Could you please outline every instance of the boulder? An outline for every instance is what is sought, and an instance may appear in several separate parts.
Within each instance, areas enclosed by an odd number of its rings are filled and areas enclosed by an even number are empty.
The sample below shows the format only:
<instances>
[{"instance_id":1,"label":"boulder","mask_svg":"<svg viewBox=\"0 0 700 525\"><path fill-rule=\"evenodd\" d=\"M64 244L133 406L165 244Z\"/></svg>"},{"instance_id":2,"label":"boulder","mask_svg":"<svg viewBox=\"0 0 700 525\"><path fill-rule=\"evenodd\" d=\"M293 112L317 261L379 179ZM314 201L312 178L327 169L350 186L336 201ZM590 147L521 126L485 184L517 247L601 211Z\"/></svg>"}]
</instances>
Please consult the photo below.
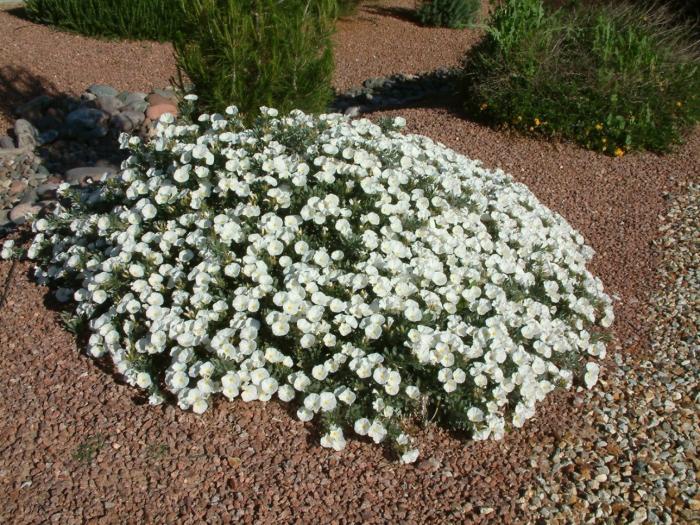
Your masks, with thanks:
<instances>
[{"instance_id":1,"label":"boulder","mask_svg":"<svg viewBox=\"0 0 700 525\"><path fill-rule=\"evenodd\" d=\"M146 93L138 92L130 92L126 91L121 93L116 97L123 103L124 107L136 102L142 102L146 101L147 95Z\"/></svg>"},{"instance_id":2,"label":"boulder","mask_svg":"<svg viewBox=\"0 0 700 525\"><path fill-rule=\"evenodd\" d=\"M124 104L121 100L114 96L98 96L95 102L95 106L105 112L112 116L116 114L123 108Z\"/></svg>"},{"instance_id":3,"label":"boulder","mask_svg":"<svg viewBox=\"0 0 700 525\"><path fill-rule=\"evenodd\" d=\"M149 106L149 103L145 101L134 101L127 105L125 105L122 111L128 111L139 112L143 114L146 112Z\"/></svg>"},{"instance_id":4,"label":"boulder","mask_svg":"<svg viewBox=\"0 0 700 525\"><path fill-rule=\"evenodd\" d=\"M91 129L103 126L108 122L109 116L108 114L101 110L93 108L82 107L73 111L66 116L65 124L70 128Z\"/></svg>"},{"instance_id":5,"label":"boulder","mask_svg":"<svg viewBox=\"0 0 700 525\"><path fill-rule=\"evenodd\" d=\"M92 84L86 91L93 94L97 97L104 96L112 96L116 97L120 92L111 86L102 84Z\"/></svg>"},{"instance_id":6,"label":"boulder","mask_svg":"<svg viewBox=\"0 0 700 525\"><path fill-rule=\"evenodd\" d=\"M159 104L157 105L151 105L146 112L146 116L153 121L157 121L163 114L170 113L174 116L178 116L178 111L176 106L171 104Z\"/></svg>"}]
</instances>

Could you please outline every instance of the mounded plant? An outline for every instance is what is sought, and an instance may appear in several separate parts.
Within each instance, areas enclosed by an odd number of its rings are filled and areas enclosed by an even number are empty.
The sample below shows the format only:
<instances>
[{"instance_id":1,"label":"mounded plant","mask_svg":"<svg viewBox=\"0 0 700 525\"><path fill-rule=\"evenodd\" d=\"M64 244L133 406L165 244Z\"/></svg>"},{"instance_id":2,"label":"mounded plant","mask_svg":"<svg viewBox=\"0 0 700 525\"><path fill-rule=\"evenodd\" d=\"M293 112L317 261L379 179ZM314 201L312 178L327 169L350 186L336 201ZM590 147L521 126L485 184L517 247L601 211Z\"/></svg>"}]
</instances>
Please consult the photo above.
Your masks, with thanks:
<instances>
[{"instance_id":1,"label":"mounded plant","mask_svg":"<svg viewBox=\"0 0 700 525\"><path fill-rule=\"evenodd\" d=\"M183 27L183 21L187 4L176 0L27 0L25 5L26 13L31 20L56 26L63 29L90 36L117 38L150 39L163 41L172 39Z\"/></svg>"},{"instance_id":2,"label":"mounded plant","mask_svg":"<svg viewBox=\"0 0 700 525\"><path fill-rule=\"evenodd\" d=\"M176 41L175 48L179 68L194 85L199 97L199 108L221 112L231 104L236 104L244 115L256 112L260 106L275 106L286 111L297 108L310 112L320 112L326 109L332 95L331 81L333 61L330 37L333 29L337 6L335 0L189 0L188 5L188 32Z\"/></svg>"},{"instance_id":3,"label":"mounded plant","mask_svg":"<svg viewBox=\"0 0 700 525\"><path fill-rule=\"evenodd\" d=\"M462 28L475 23L477 17L481 8L481 0L423 0L416 11L416 15L421 24L428 26L432 26L454 28Z\"/></svg>"},{"instance_id":4,"label":"mounded plant","mask_svg":"<svg viewBox=\"0 0 700 525\"><path fill-rule=\"evenodd\" d=\"M528 189L500 171L491 171L423 136L401 134L402 118L377 124L336 115L310 116L296 110L282 117L267 107L251 127L246 127L232 107L223 115L204 115L197 124L176 123L169 114L161 118L153 141L122 137L131 154L118 177L88 188L60 187L61 204L54 214L36 221L28 256L37 261L36 278L54 288L57 299L70 304L76 315L73 325L86 327L89 355L109 358L129 383L148 390L152 404L170 397L182 408L203 414L216 398L293 402L302 421L321 419L324 447L343 449L348 431L394 447L404 462L414 461L419 453L408 431L411 420L432 418L448 427L469 432L475 439L500 439L511 427L521 427L550 392L582 379L589 388L598 380L598 359L605 357L604 329L614 321L610 298L585 266L594 253L562 217L543 206ZM1 255L9 257L15 249L7 242Z\"/></svg>"},{"instance_id":5,"label":"mounded plant","mask_svg":"<svg viewBox=\"0 0 700 525\"><path fill-rule=\"evenodd\" d=\"M683 133L700 118L700 61L697 44L691 28L681 25L663 8L646 9L625 4L607 5L595 4L551 11L545 9L541 0L506 0L493 12L485 40L468 53L464 65L464 94L467 110L473 115L490 123L512 127L525 132L572 139L588 148L619 156L630 150L668 151L672 145L682 141Z\"/></svg>"}]
</instances>

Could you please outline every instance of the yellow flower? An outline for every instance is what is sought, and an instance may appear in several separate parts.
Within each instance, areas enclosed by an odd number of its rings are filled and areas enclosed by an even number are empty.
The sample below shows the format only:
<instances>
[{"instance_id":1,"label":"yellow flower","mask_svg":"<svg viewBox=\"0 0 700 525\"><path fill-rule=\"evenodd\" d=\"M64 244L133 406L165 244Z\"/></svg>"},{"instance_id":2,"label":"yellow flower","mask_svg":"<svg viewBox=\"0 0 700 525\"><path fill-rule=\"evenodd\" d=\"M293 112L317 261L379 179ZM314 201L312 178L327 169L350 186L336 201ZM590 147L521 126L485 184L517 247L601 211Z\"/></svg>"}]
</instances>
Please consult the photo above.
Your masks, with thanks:
<instances>
[{"instance_id":1,"label":"yellow flower","mask_svg":"<svg viewBox=\"0 0 700 525\"><path fill-rule=\"evenodd\" d=\"M603 125L602 123L598 123L595 125L595 129L599 131L603 129Z\"/></svg>"},{"instance_id":2,"label":"yellow flower","mask_svg":"<svg viewBox=\"0 0 700 525\"><path fill-rule=\"evenodd\" d=\"M680 108L681 106L682 108L682 103L681 101L677 101L676 104L676 106Z\"/></svg>"},{"instance_id":3,"label":"yellow flower","mask_svg":"<svg viewBox=\"0 0 700 525\"><path fill-rule=\"evenodd\" d=\"M614 152L615 157L620 157L624 155L624 150L618 147L617 147Z\"/></svg>"},{"instance_id":4,"label":"yellow flower","mask_svg":"<svg viewBox=\"0 0 700 525\"><path fill-rule=\"evenodd\" d=\"M535 126L539 126L541 123L540 119L539 118L535 118L534 121Z\"/></svg>"}]
</instances>

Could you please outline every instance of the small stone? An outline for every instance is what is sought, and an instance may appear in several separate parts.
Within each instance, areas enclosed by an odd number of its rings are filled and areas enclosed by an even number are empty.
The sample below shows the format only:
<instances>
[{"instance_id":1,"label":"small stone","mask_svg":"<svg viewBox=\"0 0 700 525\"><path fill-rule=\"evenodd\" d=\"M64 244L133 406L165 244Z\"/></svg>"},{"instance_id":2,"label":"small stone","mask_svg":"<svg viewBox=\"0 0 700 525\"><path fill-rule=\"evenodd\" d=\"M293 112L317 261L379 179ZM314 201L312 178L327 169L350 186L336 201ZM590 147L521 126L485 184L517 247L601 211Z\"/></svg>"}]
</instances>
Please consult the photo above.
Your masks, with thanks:
<instances>
[{"instance_id":1,"label":"small stone","mask_svg":"<svg viewBox=\"0 0 700 525\"><path fill-rule=\"evenodd\" d=\"M117 172L116 168L109 166L96 166L92 167L79 167L68 170L65 174L65 181L74 186L85 184L88 180L99 181L106 179L109 175L113 175Z\"/></svg>"},{"instance_id":2,"label":"small stone","mask_svg":"<svg viewBox=\"0 0 700 525\"><path fill-rule=\"evenodd\" d=\"M30 188L23 193L20 199L20 203L25 204L34 204L38 200L38 196L36 191L34 188Z\"/></svg>"},{"instance_id":3,"label":"small stone","mask_svg":"<svg viewBox=\"0 0 700 525\"><path fill-rule=\"evenodd\" d=\"M39 206L28 203L20 203L11 210L9 214L9 218L14 224L19 225L23 224L29 220L29 218L37 214L41 209Z\"/></svg>"},{"instance_id":4,"label":"small stone","mask_svg":"<svg viewBox=\"0 0 700 525\"><path fill-rule=\"evenodd\" d=\"M361 110L362 110L361 106L350 106L345 110L344 114L349 117L351 118L355 118L359 116L361 114Z\"/></svg>"},{"instance_id":5,"label":"small stone","mask_svg":"<svg viewBox=\"0 0 700 525\"><path fill-rule=\"evenodd\" d=\"M124 104L121 100L114 96L98 96L95 102L96 107L104 111L110 115L114 115L118 113L122 108Z\"/></svg>"},{"instance_id":6,"label":"small stone","mask_svg":"<svg viewBox=\"0 0 700 525\"><path fill-rule=\"evenodd\" d=\"M108 85L100 84L92 84L86 91L93 94L97 97L104 96L111 96L115 97L120 93L116 89Z\"/></svg>"},{"instance_id":7,"label":"small stone","mask_svg":"<svg viewBox=\"0 0 700 525\"><path fill-rule=\"evenodd\" d=\"M146 117L154 121L158 120L161 116L167 113L171 113L173 116L177 116L178 112L177 107L171 104L160 104L156 105L151 105L148 109L146 113Z\"/></svg>"},{"instance_id":8,"label":"small stone","mask_svg":"<svg viewBox=\"0 0 700 525\"><path fill-rule=\"evenodd\" d=\"M55 183L48 182L41 185L36 188L36 192L39 198L43 200L44 199L55 199L59 184Z\"/></svg>"},{"instance_id":9,"label":"small stone","mask_svg":"<svg viewBox=\"0 0 700 525\"><path fill-rule=\"evenodd\" d=\"M18 148L32 148L36 145L37 141L38 132L30 122L24 119L18 119L14 125L14 132L16 139Z\"/></svg>"},{"instance_id":10,"label":"small stone","mask_svg":"<svg viewBox=\"0 0 700 525\"><path fill-rule=\"evenodd\" d=\"M27 183L23 180L16 180L11 183L8 191L9 195L18 195L25 191L27 187Z\"/></svg>"},{"instance_id":11,"label":"small stone","mask_svg":"<svg viewBox=\"0 0 700 525\"><path fill-rule=\"evenodd\" d=\"M38 144L41 145L49 144L53 142L58 138L60 134L59 134L58 130L54 129L50 129L46 131L39 134L38 139Z\"/></svg>"}]
</instances>

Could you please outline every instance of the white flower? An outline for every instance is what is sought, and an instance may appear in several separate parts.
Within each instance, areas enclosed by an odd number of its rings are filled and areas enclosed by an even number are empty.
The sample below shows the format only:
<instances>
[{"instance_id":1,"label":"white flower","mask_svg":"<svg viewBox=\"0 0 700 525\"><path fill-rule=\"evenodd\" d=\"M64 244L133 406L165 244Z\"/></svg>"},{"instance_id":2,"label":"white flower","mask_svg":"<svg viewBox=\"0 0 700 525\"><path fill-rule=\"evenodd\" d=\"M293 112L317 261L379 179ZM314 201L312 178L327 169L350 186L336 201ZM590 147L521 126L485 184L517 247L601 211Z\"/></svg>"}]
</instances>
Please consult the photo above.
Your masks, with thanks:
<instances>
[{"instance_id":1,"label":"white flower","mask_svg":"<svg viewBox=\"0 0 700 525\"><path fill-rule=\"evenodd\" d=\"M322 392L319 397L319 406L322 411L327 412L334 410L336 408L337 404L336 398L334 394L330 392Z\"/></svg>"},{"instance_id":2,"label":"white flower","mask_svg":"<svg viewBox=\"0 0 700 525\"><path fill-rule=\"evenodd\" d=\"M361 418L356 420L354 424L354 429L357 434L362 436L366 435L369 431L371 425L370 421L366 418Z\"/></svg>"},{"instance_id":3,"label":"white flower","mask_svg":"<svg viewBox=\"0 0 700 525\"><path fill-rule=\"evenodd\" d=\"M587 388L590 389L597 383L599 375L600 369L599 364L592 362L586 363L586 372L584 376L584 380Z\"/></svg>"},{"instance_id":4,"label":"white flower","mask_svg":"<svg viewBox=\"0 0 700 525\"><path fill-rule=\"evenodd\" d=\"M316 365L312 370L312 376L317 380L321 381L325 379L328 375L328 372L326 368L322 365Z\"/></svg>"},{"instance_id":5,"label":"white flower","mask_svg":"<svg viewBox=\"0 0 700 525\"><path fill-rule=\"evenodd\" d=\"M277 391L279 399L285 402L288 402L294 399L295 393L294 389L289 385L281 385Z\"/></svg>"},{"instance_id":6,"label":"white flower","mask_svg":"<svg viewBox=\"0 0 700 525\"><path fill-rule=\"evenodd\" d=\"M145 372L139 372L136 377L136 382L138 386L145 389L149 388L152 384L151 376Z\"/></svg>"},{"instance_id":7,"label":"white flower","mask_svg":"<svg viewBox=\"0 0 700 525\"><path fill-rule=\"evenodd\" d=\"M478 423L484 420L484 414L482 410L476 407L470 407L467 412L467 417L469 421Z\"/></svg>"},{"instance_id":8,"label":"white flower","mask_svg":"<svg viewBox=\"0 0 700 525\"><path fill-rule=\"evenodd\" d=\"M329 432L322 436L320 442L323 447L328 448L332 448L337 451L340 451L344 449L346 445L342 430L340 427L334 425L330 427Z\"/></svg>"},{"instance_id":9,"label":"white flower","mask_svg":"<svg viewBox=\"0 0 700 525\"><path fill-rule=\"evenodd\" d=\"M297 412L297 416L301 421L306 422L311 421L313 418L314 412L304 407L300 407Z\"/></svg>"},{"instance_id":10,"label":"white flower","mask_svg":"<svg viewBox=\"0 0 700 525\"><path fill-rule=\"evenodd\" d=\"M367 435L372 438L375 443L379 443L383 441L387 435L387 431L385 427L378 420L374 420L367 431Z\"/></svg>"},{"instance_id":11,"label":"white flower","mask_svg":"<svg viewBox=\"0 0 700 525\"><path fill-rule=\"evenodd\" d=\"M406 464L414 463L417 459L419 455L419 450L416 448L414 448L409 450L402 454L401 459L401 463Z\"/></svg>"}]
</instances>

